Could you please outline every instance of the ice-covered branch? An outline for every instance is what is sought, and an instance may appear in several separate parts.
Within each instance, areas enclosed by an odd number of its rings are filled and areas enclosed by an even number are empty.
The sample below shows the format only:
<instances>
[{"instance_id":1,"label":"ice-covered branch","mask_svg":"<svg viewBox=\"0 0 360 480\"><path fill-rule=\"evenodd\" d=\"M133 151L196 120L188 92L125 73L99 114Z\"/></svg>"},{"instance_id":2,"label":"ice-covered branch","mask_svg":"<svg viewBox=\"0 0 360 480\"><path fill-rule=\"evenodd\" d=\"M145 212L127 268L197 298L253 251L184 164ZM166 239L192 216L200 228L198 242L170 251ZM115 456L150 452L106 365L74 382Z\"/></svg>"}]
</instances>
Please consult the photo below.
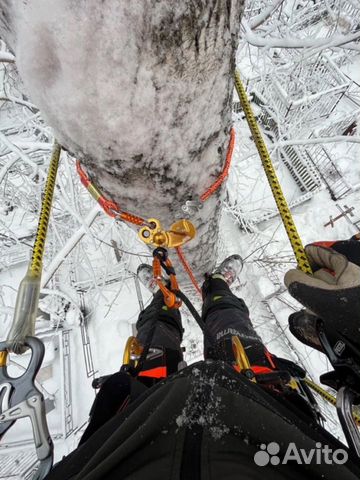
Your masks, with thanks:
<instances>
[{"instance_id":1,"label":"ice-covered branch","mask_svg":"<svg viewBox=\"0 0 360 480\"><path fill-rule=\"evenodd\" d=\"M246 26L245 38L247 42L256 47L279 48L297 49L316 48L324 49L329 48L341 47L360 38L360 32L347 35L335 35L329 38L299 38L287 37L281 38L265 37L255 34L251 31L249 26Z\"/></svg>"},{"instance_id":2,"label":"ice-covered branch","mask_svg":"<svg viewBox=\"0 0 360 480\"><path fill-rule=\"evenodd\" d=\"M253 30L257 28L265 22L282 3L284 3L284 0L274 0L274 2L266 8L258 15L250 19L249 26L252 31Z\"/></svg>"},{"instance_id":3,"label":"ice-covered branch","mask_svg":"<svg viewBox=\"0 0 360 480\"><path fill-rule=\"evenodd\" d=\"M45 176L43 170L28 156L20 149L13 144L5 135L0 132L0 143L6 147L10 152L14 152L17 156L27 164L32 167L33 171L38 173L38 172ZM2 174L10 168L14 162L12 159L9 163L4 166L0 174L0 178L3 178Z\"/></svg>"},{"instance_id":4,"label":"ice-covered branch","mask_svg":"<svg viewBox=\"0 0 360 480\"><path fill-rule=\"evenodd\" d=\"M35 113L39 111L35 105L34 105L30 102L11 96L0 96L0 102L3 101L7 101L16 103L16 104L24 106L28 108Z\"/></svg>"},{"instance_id":5,"label":"ice-covered branch","mask_svg":"<svg viewBox=\"0 0 360 480\"><path fill-rule=\"evenodd\" d=\"M77 230L71 237L64 246L58 253L47 268L45 273L42 279L42 288L45 288L55 273L67 257L80 241L87 232L87 228L90 227L97 217L101 210L97 203L87 215L84 220L84 225Z\"/></svg>"},{"instance_id":6,"label":"ice-covered branch","mask_svg":"<svg viewBox=\"0 0 360 480\"><path fill-rule=\"evenodd\" d=\"M79 305L78 304L78 298L70 293L67 288L67 292L63 292L59 287L56 290L44 288L40 292L44 295L53 295L58 296L70 302L77 310L80 316L82 317L84 316L82 311Z\"/></svg>"},{"instance_id":7,"label":"ice-covered branch","mask_svg":"<svg viewBox=\"0 0 360 480\"><path fill-rule=\"evenodd\" d=\"M0 51L0 62L7 63L14 63L15 61L15 57L11 53L3 51Z\"/></svg>"},{"instance_id":8,"label":"ice-covered branch","mask_svg":"<svg viewBox=\"0 0 360 480\"><path fill-rule=\"evenodd\" d=\"M313 138L299 139L279 141L277 144L278 147L281 147L295 145L309 145L313 144L334 143L340 142L355 143L360 143L360 137L353 136L337 135L339 136Z\"/></svg>"}]
</instances>

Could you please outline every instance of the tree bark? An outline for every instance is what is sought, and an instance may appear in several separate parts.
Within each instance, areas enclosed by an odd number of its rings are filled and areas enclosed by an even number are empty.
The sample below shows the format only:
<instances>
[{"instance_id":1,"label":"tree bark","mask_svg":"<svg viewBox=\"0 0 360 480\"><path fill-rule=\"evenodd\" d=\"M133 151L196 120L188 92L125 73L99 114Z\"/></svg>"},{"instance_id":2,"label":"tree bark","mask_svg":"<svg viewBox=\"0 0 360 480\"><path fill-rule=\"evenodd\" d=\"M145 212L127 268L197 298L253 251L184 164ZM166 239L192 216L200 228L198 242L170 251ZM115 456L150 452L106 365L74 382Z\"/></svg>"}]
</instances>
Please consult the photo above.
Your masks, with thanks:
<instances>
[{"instance_id":1,"label":"tree bark","mask_svg":"<svg viewBox=\"0 0 360 480\"><path fill-rule=\"evenodd\" d=\"M38 106L47 122L53 127L59 142L81 161L98 187L125 210L145 218L156 217L166 227L183 216L181 207L189 199L198 197L209 187L222 170L229 141L234 67L243 0L76 0L28 0L23 2L3 0L0 10L0 32L14 52L18 69L32 102ZM185 252L197 275L212 270L215 261L221 199L224 187L205 203L203 208L191 218L198 231L197 237L186 247Z\"/></svg>"}]
</instances>

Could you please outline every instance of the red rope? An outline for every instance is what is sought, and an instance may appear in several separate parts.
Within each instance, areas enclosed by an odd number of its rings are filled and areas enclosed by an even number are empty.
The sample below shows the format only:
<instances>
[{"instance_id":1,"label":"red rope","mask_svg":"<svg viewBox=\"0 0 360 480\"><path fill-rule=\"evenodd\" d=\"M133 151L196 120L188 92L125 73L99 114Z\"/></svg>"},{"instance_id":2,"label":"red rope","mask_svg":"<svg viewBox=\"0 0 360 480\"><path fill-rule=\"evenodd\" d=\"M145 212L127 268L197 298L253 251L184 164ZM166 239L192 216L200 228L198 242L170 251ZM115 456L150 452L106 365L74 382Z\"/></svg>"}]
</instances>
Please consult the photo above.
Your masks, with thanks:
<instances>
[{"instance_id":1,"label":"red rope","mask_svg":"<svg viewBox=\"0 0 360 480\"><path fill-rule=\"evenodd\" d=\"M86 173L83 169L79 160L77 160L76 165L77 172L79 175L81 182L84 186L89 192L92 196L100 205L106 213L110 216L115 218L119 217L123 220L130 223L141 226L146 223L144 219L135 215L125 212L121 210L118 204L106 198L92 182Z\"/></svg>"},{"instance_id":2,"label":"red rope","mask_svg":"<svg viewBox=\"0 0 360 480\"><path fill-rule=\"evenodd\" d=\"M226 157L225 164L223 170L214 183L201 195L200 200L204 202L221 186L228 174L231 163L234 148L235 144L235 132L233 127L230 132L230 138Z\"/></svg>"},{"instance_id":3,"label":"red rope","mask_svg":"<svg viewBox=\"0 0 360 480\"><path fill-rule=\"evenodd\" d=\"M202 296L202 291L196 280L196 279L189 264L186 259L182 250L181 247L176 247L175 249L178 255L179 259L188 275L190 279L198 293Z\"/></svg>"},{"instance_id":4,"label":"red rope","mask_svg":"<svg viewBox=\"0 0 360 480\"><path fill-rule=\"evenodd\" d=\"M223 170L218 177L214 183L201 195L200 200L204 202L220 187L228 175L234 149L235 143L235 132L233 127L230 132L230 137L225 163ZM176 249L179 259L188 275L191 281L198 293L202 296L202 292L197 282L194 274L189 264L186 259L184 254L181 248L177 247Z\"/></svg>"}]
</instances>

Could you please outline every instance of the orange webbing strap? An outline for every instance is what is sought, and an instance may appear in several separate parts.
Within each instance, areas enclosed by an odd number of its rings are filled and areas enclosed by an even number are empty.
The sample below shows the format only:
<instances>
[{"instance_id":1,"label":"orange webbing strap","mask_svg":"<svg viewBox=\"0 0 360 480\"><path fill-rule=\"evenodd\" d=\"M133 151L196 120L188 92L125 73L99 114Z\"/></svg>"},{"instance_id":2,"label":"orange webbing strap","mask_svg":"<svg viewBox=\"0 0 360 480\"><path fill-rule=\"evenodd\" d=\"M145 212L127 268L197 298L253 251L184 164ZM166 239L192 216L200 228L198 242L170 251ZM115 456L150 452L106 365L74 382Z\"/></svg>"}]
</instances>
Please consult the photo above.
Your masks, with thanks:
<instances>
[{"instance_id":1,"label":"orange webbing strap","mask_svg":"<svg viewBox=\"0 0 360 480\"><path fill-rule=\"evenodd\" d=\"M192 283L199 294L201 297L202 295L202 291L198 284L196 279L189 264L186 259L181 247L176 247L175 249L178 255L179 259L188 275Z\"/></svg>"},{"instance_id":2,"label":"orange webbing strap","mask_svg":"<svg viewBox=\"0 0 360 480\"><path fill-rule=\"evenodd\" d=\"M262 366L253 365L250 367L252 371L253 371L255 375L265 374L274 373L274 370L268 367L264 366Z\"/></svg>"},{"instance_id":3,"label":"orange webbing strap","mask_svg":"<svg viewBox=\"0 0 360 480\"><path fill-rule=\"evenodd\" d=\"M273 356L265 347L264 352L264 353L266 357L269 362L272 369L276 370L277 368L273 360Z\"/></svg>"},{"instance_id":4,"label":"orange webbing strap","mask_svg":"<svg viewBox=\"0 0 360 480\"><path fill-rule=\"evenodd\" d=\"M223 170L215 182L200 196L200 201L205 202L221 185L225 179L228 175L231 162L234 148L235 144L235 132L233 127L230 132L230 139L227 152L225 163Z\"/></svg>"},{"instance_id":5,"label":"orange webbing strap","mask_svg":"<svg viewBox=\"0 0 360 480\"><path fill-rule=\"evenodd\" d=\"M152 368L147 370L143 370L138 373L138 376L156 378L166 378L167 376L167 367L165 366L160 366L158 367Z\"/></svg>"},{"instance_id":6,"label":"orange webbing strap","mask_svg":"<svg viewBox=\"0 0 360 480\"><path fill-rule=\"evenodd\" d=\"M319 242L314 242L310 244L313 246L320 246L326 248L332 248L332 246L338 241L317 241Z\"/></svg>"},{"instance_id":7,"label":"orange webbing strap","mask_svg":"<svg viewBox=\"0 0 360 480\"><path fill-rule=\"evenodd\" d=\"M110 216L114 218L119 218L127 222L132 223L139 226L146 225L147 222L142 218L132 214L122 211L117 203L110 200L105 197L96 186L91 181L84 170L82 168L79 159L76 162L76 168L80 178L81 182L89 192L93 198L97 201L106 213Z\"/></svg>"}]
</instances>

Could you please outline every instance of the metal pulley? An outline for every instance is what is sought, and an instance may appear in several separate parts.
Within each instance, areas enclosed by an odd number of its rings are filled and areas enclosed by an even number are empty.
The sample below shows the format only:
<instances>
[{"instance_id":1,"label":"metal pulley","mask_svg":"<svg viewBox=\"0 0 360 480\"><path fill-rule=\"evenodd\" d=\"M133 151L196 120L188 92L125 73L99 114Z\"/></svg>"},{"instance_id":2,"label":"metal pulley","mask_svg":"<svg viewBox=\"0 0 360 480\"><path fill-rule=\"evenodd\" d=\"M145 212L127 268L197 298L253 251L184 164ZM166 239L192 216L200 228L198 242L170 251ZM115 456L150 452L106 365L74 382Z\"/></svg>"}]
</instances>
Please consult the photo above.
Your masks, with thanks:
<instances>
[{"instance_id":1,"label":"metal pulley","mask_svg":"<svg viewBox=\"0 0 360 480\"><path fill-rule=\"evenodd\" d=\"M193 224L188 220L182 219L172 224L169 230L165 230L163 229L159 220L152 218L147 221L149 226L146 226L140 229L138 234L141 240L148 244L150 244L159 247L175 248L183 245L196 236L196 230Z\"/></svg>"}]
</instances>

